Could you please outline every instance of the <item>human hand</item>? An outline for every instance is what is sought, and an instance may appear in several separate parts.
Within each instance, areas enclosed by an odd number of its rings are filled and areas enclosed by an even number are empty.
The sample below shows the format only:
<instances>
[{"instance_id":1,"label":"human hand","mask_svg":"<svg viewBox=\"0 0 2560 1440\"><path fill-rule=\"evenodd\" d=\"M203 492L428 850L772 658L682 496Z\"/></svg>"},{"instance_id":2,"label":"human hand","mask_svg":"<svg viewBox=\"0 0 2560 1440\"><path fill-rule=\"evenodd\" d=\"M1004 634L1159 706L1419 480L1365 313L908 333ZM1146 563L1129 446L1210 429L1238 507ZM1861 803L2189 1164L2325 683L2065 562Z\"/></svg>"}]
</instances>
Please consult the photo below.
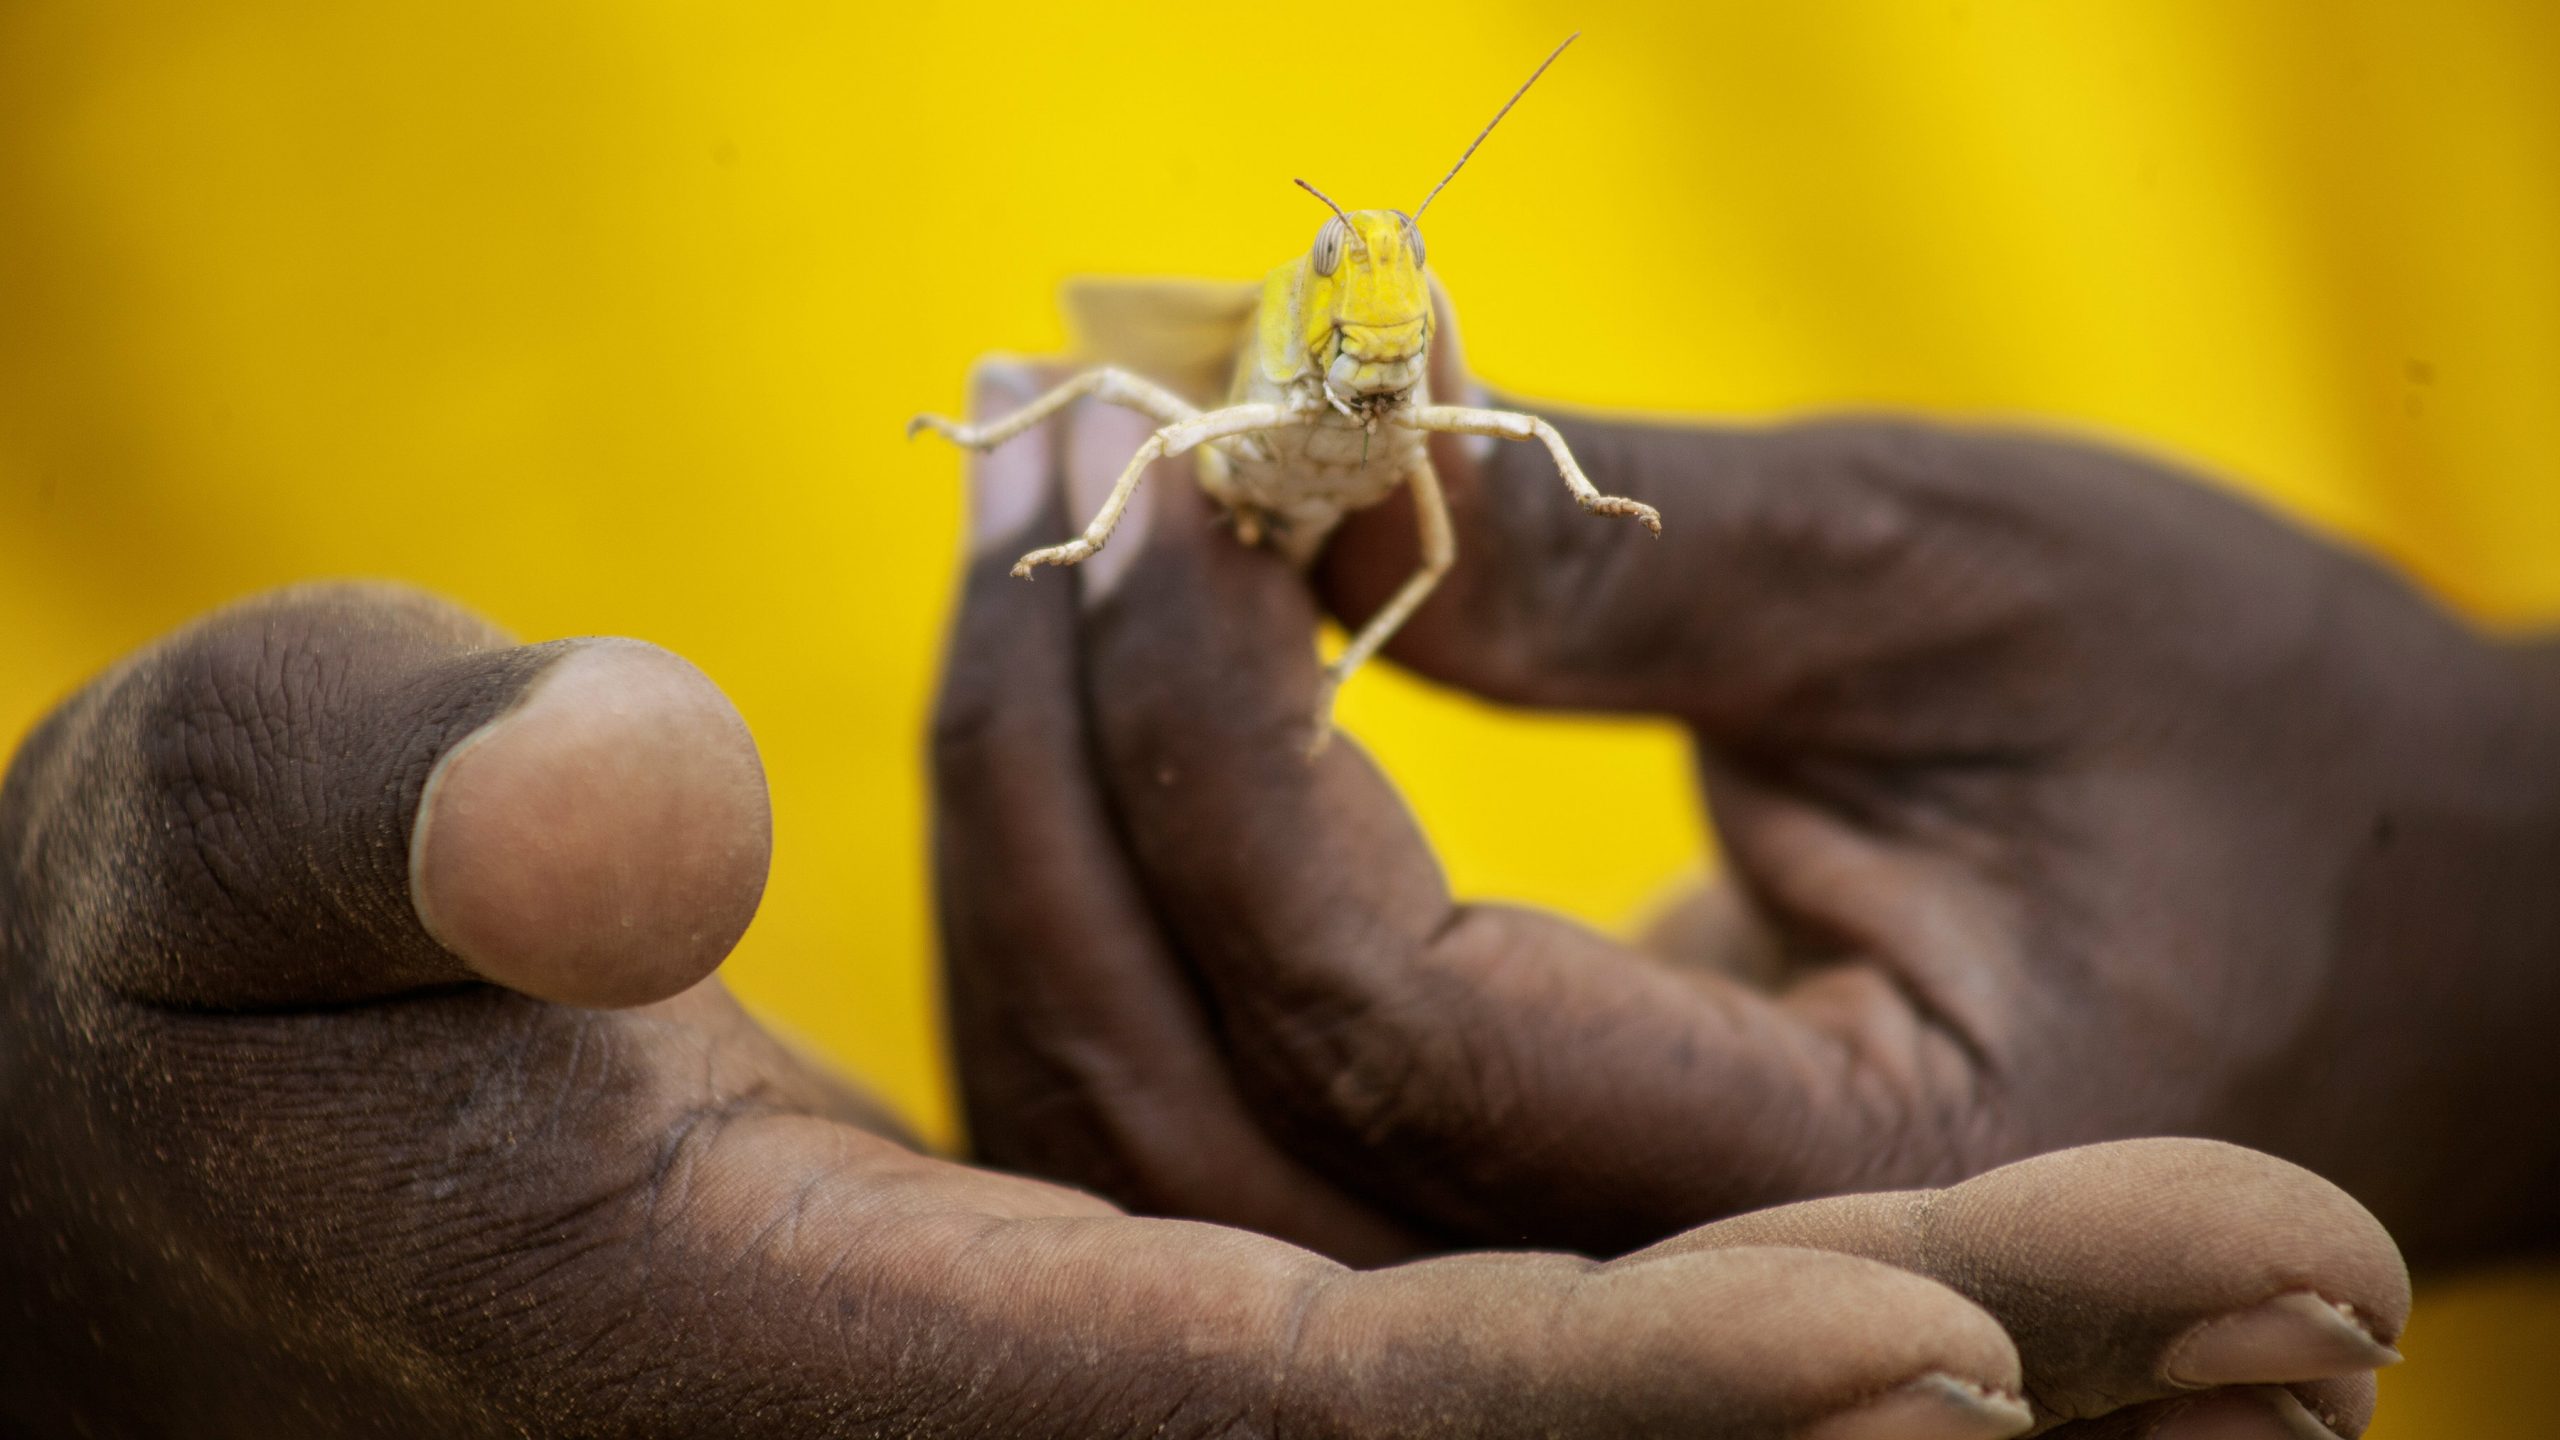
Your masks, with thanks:
<instances>
[{"instance_id":1,"label":"human hand","mask_svg":"<svg viewBox=\"0 0 2560 1440\"><path fill-rule=\"evenodd\" d=\"M1353 746L1310 767L1303 754L1312 613L1293 576L1213 535L1196 499L1169 474L1153 479L1155 516L1074 571L1027 586L1006 576L1010 556L1089 510L1093 497L1062 498L1051 471L1054 444L1073 483L1106 487L1137 438L1115 415L1084 409L1061 440L1037 431L975 463L973 559L950 650L937 734L937 853L952 1023L971 1125L985 1157L1097 1188L1145 1211L1216 1217L1375 1263L1467 1239L1616 1244L1651 1218L1622 1212L1627 1171L1711 1132L1725 1098L1656 1075L1595 1117L1588 1082L1638 1058L1613 1053L1653 1006L1760 1004L1534 915L1481 911L1455 925L1523 928L1501 948L1466 958L1409 942L1407 902L1452 911L1409 822ZM2271 1158L2202 1141L2094 1146L2019 1164L1946 1191L1850 1197L1752 1214L1669 1241L1649 1254L1760 1237L1861 1255L1945 1281L1982 1305L2018 1343L2040 1423L2076 1418L2070 1435L2303 1433L2291 1398L2216 1388L2241 1378L2175 1371L2170 1336L2210 1316L2273 1303L2293 1311L2295 1363L2318 1347L2333 1378L2297 1392L2334 1434L2358 1434L2369 1411L2373 1337L2396 1336L2399 1299L2405 1283L2387 1236L2331 1186ZM1481 1085L1461 1136L1402 1119L1452 1086ZM977 409L1001 414L1043 378L988 369ZM1705 1084L1719 1058L1695 1053L1685 1078ZM2312 1294L2347 1303L2358 1320L2313 1307ZM1528 1193L1500 1194L1494 1166Z\"/></svg>"},{"instance_id":2,"label":"human hand","mask_svg":"<svg viewBox=\"0 0 2560 1440\"><path fill-rule=\"evenodd\" d=\"M610 640L516 648L481 623L415 594L348 588L290 592L223 612L130 659L71 700L25 742L0 799L0 1431L134 1435L1770 1435L1996 1437L2022 1426L2017 1354L1982 1310L1909 1270L1822 1248L1831 1221L1772 1247L1735 1236L1603 1267L1565 1256L1454 1257L1366 1275L1241 1230L1128 1217L1090 1196L918 1155L869 1106L763 1034L708 975L743 929L762 888L769 836L761 767L738 717L705 678L662 650ZM2322 1294L2361 1295L2392 1325L2392 1273L2365 1246L2303 1257ZM2322 1359L2221 1342L2207 1356L2273 1380Z\"/></svg>"},{"instance_id":3,"label":"human hand","mask_svg":"<svg viewBox=\"0 0 2560 1440\"><path fill-rule=\"evenodd\" d=\"M1712 1217L1812 1195L1943 1182L2059 1146L2148 1134L2211 1135L2290 1157L2346 1185L2422 1256L2453 1259L2547 1240L2560 1205L2560 1057L2544 1036L2560 1008L2560 664L2478 638L2372 564L2150 463L2064 441L1875 421L1739 431L1558 420L1595 484L1661 508L1660 541L1580 515L1537 446L1433 445L1457 528L1459 564L1389 650L1430 677L1515 704L1666 714L1690 727L1729 875L1634 946L1533 911L1455 903L1411 819L1355 746L1308 767L1283 743L1312 690L1312 608L1285 569L1213 536L1177 466L1165 466L1111 551L1086 564L1073 646L1099 824L1021 786L1003 797L1009 819L1126 865L1142 916L1060 915L1049 938L1004 936L953 958L961 993L1063 968L1069 943L1165 948L1165 967L1086 976L1089 1015L1184 1003L1206 1015L1252 1120L1301 1162L1384 1203L1435 1244L1525 1240L1615 1252ZM976 1027L962 1011L988 1155L1107 1185L1107 1177L1014 1132L1012 1096L1056 1087L1035 1052L1075 1048L1073 1008L1027 1009L1015 1037ZM1394 500L1358 515L1329 551L1317 589L1337 614L1365 616L1414 565L1409 508ZM1030 600L995 598L1007 636L963 635L952 664L1052 674L1018 639ZM1071 484L1132 447L1144 424L1101 411L1078 416ZM960 893L1014 886L1019 873L975 867L975 830L945 878ZM1446 315L1435 348L1435 394L1467 393ZM1227 1214L1216 1186L1169 1208Z\"/></svg>"}]
</instances>

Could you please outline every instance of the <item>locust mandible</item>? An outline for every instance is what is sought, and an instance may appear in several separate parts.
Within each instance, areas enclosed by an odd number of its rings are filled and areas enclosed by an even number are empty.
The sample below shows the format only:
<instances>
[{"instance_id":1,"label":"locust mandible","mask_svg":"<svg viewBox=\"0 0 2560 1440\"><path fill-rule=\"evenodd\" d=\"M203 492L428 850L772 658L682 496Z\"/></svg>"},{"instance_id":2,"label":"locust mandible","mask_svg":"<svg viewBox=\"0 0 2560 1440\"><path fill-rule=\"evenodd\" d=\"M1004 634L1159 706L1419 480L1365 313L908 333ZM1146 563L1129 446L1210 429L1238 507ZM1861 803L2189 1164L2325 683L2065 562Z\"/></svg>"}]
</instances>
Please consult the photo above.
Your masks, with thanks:
<instances>
[{"instance_id":1,"label":"locust mandible","mask_svg":"<svg viewBox=\"0 0 2560 1440\"><path fill-rule=\"evenodd\" d=\"M1502 107L1412 215L1396 210L1343 211L1303 178L1295 182L1332 210L1308 252L1276 268L1258 287L1088 286L1068 296L1088 335L1142 328L1216 338L1204 359L1225 371L1225 405L1203 409L1205 386L1163 382L1113 364L1082 373L1007 416L974 426L927 414L909 423L909 436L928 428L968 448L991 449L1085 396L1145 413L1161 427L1135 452L1100 510L1077 538L1023 555L1011 573L1028 579L1039 565L1075 565L1104 547L1151 462L1196 451L1199 483L1229 514L1248 545L1266 540L1295 564L1309 564L1346 512L1379 503L1401 485L1411 488L1419 522L1421 565L1326 669L1318 694L1311 754L1330 737L1332 700L1344 680L1383 645L1423 601L1456 558L1446 501L1423 442L1429 432L1541 441L1584 511L1632 518L1658 537L1660 514L1649 505L1600 493L1585 476L1559 433L1543 419L1524 413L1431 403L1425 372L1434 318L1419 219L1508 112L1577 36L1559 45Z\"/></svg>"}]
</instances>

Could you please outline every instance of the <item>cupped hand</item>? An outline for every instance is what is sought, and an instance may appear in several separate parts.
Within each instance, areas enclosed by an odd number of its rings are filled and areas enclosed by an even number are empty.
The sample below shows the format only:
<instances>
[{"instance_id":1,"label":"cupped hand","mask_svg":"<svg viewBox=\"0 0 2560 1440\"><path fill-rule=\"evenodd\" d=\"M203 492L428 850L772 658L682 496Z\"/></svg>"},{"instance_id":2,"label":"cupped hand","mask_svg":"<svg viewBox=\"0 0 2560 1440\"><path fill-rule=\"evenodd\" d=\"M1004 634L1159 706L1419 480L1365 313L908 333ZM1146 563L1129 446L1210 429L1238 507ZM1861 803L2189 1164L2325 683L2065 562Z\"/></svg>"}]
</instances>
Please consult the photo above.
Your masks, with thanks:
<instances>
[{"instance_id":1,"label":"cupped hand","mask_svg":"<svg viewBox=\"0 0 2560 1440\"><path fill-rule=\"evenodd\" d=\"M1809 1111L1881 1103L1886 1084L1928 1077L1939 1041L1868 967L1842 963L1830 994L1781 999L1699 966L1643 955L1539 914L1453 905L1412 822L1354 744L1305 758L1314 609L1288 568L1232 543L1171 465L1101 555L1030 584L1008 577L1010 558L1089 512L1146 426L1090 407L974 462L973 550L937 722L936 849L951 1017L968 1117L983 1157L1090 1186L1140 1210L1240 1223L1370 1264L1466 1243L1564 1244L1616 1251L1725 1212L1856 1177L1899 1187L1956 1177L1976 1151L1930 1156L1947 1132L1898 1133L1893 1112L1844 1116L1878 1152L1838 1167ZM2037 1422L2081 1435L2270 1434L2359 1433L2406 1294L2397 1252L2369 1214L2316 1177L2267 1156L2201 1140L2092 1146L2011 1165L1952 1188L1857 1195L1750 1214L1667 1240L1634 1259L1763 1240L1860 1256L1948 1284L1986 1311L2018 1347ZM2281 1392L2274 1374L2181 1362L2179 1339L2247 1311L2222 1332L2328 1377ZM1012 409L1049 377L991 366L980 373L980 414ZM1819 1332L1853 1323L1837 1294L1808 1278L1800 1292ZM1807 1363L1827 1364L1839 1342L1815 1341Z\"/></svg>"},{"instance_id":2,"label":"cupped hand","mask_svg":"<svg viewBox=\"0 0 2560 1440\"><path fill-rule=\"evenodd\" d=\"M2020 1233L2071 1246L2070 1215L1998 1225L2007 1180L1866 1211L1805 1210L1788 1231L1708 1230L1606 1266L1564 1255L1457 1256L1365 1273L1241 1229L1130 1217L1087 1195L919 1155L870 1106L763 1034L708 975L743 929L763 885L769 833L761 767L739 719L706 678L664 651L621 641L517 647L468 616L406 592L342 588L287 592L216 615L124 663L66 704L23 745L0 792L0 1427L12 1433L221 1436L1698 1435L1989 1440L2027 1426L2019 1354L1992 1315L1939 1280L2015 1274ZM2123 1343L2072 1383L2148 1395L2171 1373L2228 1383L2308 1381L2282 1402L2352 1418L2402 1302L2390 1246L2343 1198L2301 1175L2243 1168L2239 1187L2315 1241L2252 1247L2259 1271L2220 1289L2174 1290L2107 1312ZM2218 1151L2156 1165L2176 1195L2231 1193ZM2087 1176L2036 1191L2100 1201L2108 1183ZM2060 1266L2062 1306L2099 1263Z\"/></svg>"},{"instance_id":3,"label":"cupped hand","mask_svg":"<svg viewBox=\"0 0 2560 1440\"><path fill-rule=\"evenodd\" d=\"M1620 944L1537 912L1454 902L1411 819L1356 745L1305 758L1316 606L1288 566L1233 544L1177 466L1160 466L1109 548L1061 577L1005 579L1011 553L1074 529L1145 434L1145 422L1085 406L1059 436L1027 436L978 463L974 547L937 732L937 849L953 1030L979 1153L1159 1212L1245 1224L1365 1262L1479 1242L1627 1250L1703 1220L1815 1194L1880 1190L1711 1224L1697 1239L1782 1234L1928 1273L1985 1306L2019 1344L2039 1419L2122 1436L2164 1425L2276 1425L2276 1411L2162 1361L2157 1317L2279 1303L2353 1353L2397 1330L2340 1275L2400 1276L2372 1216L2287 1162L2193 1139L2067 1146L2152 1133L2228 1133L2335 1162L2361 1137L2389 1157L2516 1177L2516 1121L2481 1108L2439 1136L2408 1110L2483 1097L2484 1076L2419 1076L2424 1039L2369 1052L2413 1003L2348 993L2342 929L2330 865L2369 863L2375 801L2422 866L2443 866L2441 820L2500 808L2457 764L2429 772L2424 739L2486 735L2522 751L2505 664L2370 569L2148 465L2057 443L1865 424L1753 436L1567 424L1594 481L1664 509L1662 543L1582 519L1539 455L1435 451L1463 524L1459 571L1402 638L1399 659L1509 701L1666 712L1693 725L1735 876L1645 945ZM1411 567L1411 533L1388 506L1336 545L1323 589L1355 619ZM2380 680L2464 689L2380 719L2433 726L2408 736L2276 706L2263 688L2331 687L2333 701ZM2519 1212L2507 1198L2387 1184L2380 1160L2354 1172L2381 1200ZM1020 405L1043 377L988 368L979 413ZM2313 1404L2331 1432L2360 1431L2360 1401ZM2352 757L2374 767L2345 788L2316 782ZM2492 715L2477 734L2446 722L2456 701ZM2388 1066L2382 1079L2343 1073L2336 1051Z\"/></svg>"},{"instance_id":4,"label":"cupped hand","mask_svg":"<svg viewBox=\"0 0 2560 1440\"><path fill-rule=\"evenodd\" d=\"M1943 1183L2063 1146L2154 1134L2211 1136L2287 1156L2345 1185L2422 1256L2453 1259L2548 1241L2560 1201L2560 921L2560 664L2469 631L2374 564L2158 464L2065 440L1876 420L1732 430L1556 418L1595 484L1660 508L1660 540L1580 514L1538 446L1434 440L1460 558L1388 653L1432 678L1512 704L1666 715L1689 728L1727 875L1634 945L1536 911L1456 901L1409 814L1355 744L1308 764L1295 747L1317 676L1309 645L1320 601L1356 623L1413 569L1414 522L1397 500L1360 513L1329 550L1314 587L1218 532L1179 465L1162 465L1111 548L1082 567L1073 619L1039 620L1034 596L990 593L954 643L955 691L1061 689L1042 723L1077 735L1047 781L983 795L945 763L945 885L953 909L1050 878L1070 853L1125 879L1089 882L1041 928L980 934L956 920L955 983L986 1153L1125 1194L1095 1141L1048 1153L1011 1101L1061 1084L1049 1052L1081 1055L1133 1015L1178 1007L1214 1034L1219 1081L1288 1156L1433 1243L1530 1242L1616 1252L1718 1216L1813 1195ZM1096 409L1077 416L1064 464L1079 516L1146 422ZM975 995L1075 973L1091 998L983 1023ZM1195 1106L1184 1085L1108 1080L1081 1104L1113 1117ZM1162 1205L1192 1214L1250 1211L1213 1172ZM1435 394L1468 393L1445 314L1435 353ZM1074 949L1163 951L1161 964L1094 972ZM1048 854L1013 858L999 825L1042 836Z\"/></svg>"}]
</instances>

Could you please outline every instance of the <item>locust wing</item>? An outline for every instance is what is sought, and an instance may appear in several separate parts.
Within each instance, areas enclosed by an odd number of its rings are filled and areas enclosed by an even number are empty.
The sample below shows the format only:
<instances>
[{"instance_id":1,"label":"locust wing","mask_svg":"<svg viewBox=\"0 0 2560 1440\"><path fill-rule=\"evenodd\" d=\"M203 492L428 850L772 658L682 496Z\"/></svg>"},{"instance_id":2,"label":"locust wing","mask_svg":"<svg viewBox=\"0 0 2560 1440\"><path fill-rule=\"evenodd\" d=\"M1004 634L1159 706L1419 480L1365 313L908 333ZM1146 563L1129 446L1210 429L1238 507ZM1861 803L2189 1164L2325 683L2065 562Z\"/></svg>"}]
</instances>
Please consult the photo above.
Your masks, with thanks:
<instances>
[{"instance_id":1,"label":"locust wing","mask_svg":"<svg viewBox=\"0 0 2560 1440\"><path fill-rule=\"evenodd\" d=\"M1064 284L1061 300L1080 355L1147 376L1204 409L1226 402L1240 357L1247 350L1262 290L1257 283L1163 278L1077 278Z\"/></svg>"}]
</instances>

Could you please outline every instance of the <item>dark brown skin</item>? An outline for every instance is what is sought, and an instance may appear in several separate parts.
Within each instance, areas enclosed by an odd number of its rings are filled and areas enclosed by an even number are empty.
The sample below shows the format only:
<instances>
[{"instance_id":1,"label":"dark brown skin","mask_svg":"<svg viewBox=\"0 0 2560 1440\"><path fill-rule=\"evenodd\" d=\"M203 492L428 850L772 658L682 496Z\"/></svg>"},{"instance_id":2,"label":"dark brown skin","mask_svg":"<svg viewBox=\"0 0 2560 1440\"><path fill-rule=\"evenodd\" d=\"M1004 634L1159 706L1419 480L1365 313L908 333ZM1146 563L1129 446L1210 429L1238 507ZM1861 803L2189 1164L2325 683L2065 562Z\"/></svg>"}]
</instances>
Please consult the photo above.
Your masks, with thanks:
<instances>
[{"instance_id":1,"label":"dark brown skin","mask_svg":"<svg viewBox=\"0 0 2560 1440\"><path fill-rule=\"evenodd\" d=\"M1224 536L1179 463L1158 467L1111 547L1072 574L1006 586L983 561L955 639L938 789L951 1010L972 1131L985 1158L1091 1187L1139 1210L1240 1223L1371 1262L1477 1244L1558 1245L1611 1255L1721 1216L1812 1196L1949 1183L2030 1154L2139 1135L2209 1135L2281 1154L2343 1183L2424 1259L2454 1262L2548 1246L2560 1216L2560 651L2477 635L2376 565L2158 464L2063 439L1865 421L1738 431L1558 420L1596 485L1662 509L1661 541L1579 514L1537 447L1433 448L1458 521L1460 565L1390 651L1430 677L1511 704L1666 715L1690 727L1730 878L1630 945L1535 911L1455 902L1410 815L1354 743L1303 760L1317 603L1285 566ZM1007 499L979 543L992 558L1088 514L1147 423L1088 407L1053 455L998 452L982 485L1069 491L1046 515ZM1317 575L1321 603L1356 625L1414 565L1410 513L1395 502L1357 516ZM1467 393L1444 323L1434 393ZM2041 1341L1993 1304L2027 1353L2032 1386ZM990 371L998 392L1040 382Z\"/></svg>"},{"instance_id":2,"label":"dark brown skin","mask_svg":"<svg viewBox=\"0 0 2560 1440\"><path fill-rule=\"evenodd\" d=\"M1456 1256L1363 1273L1243 1229L1130 1217L1087 1195L919 1155L872 1106L776 1044L708 977L755 908L771 837L761 771L743 726L709 681L662 650L607 640L518 648L467 615L405 591L291 591L218 614L106 674L29 737L0 789L0 1429L10 1433L215 1436L1684 1435L1990 1440L2029 1423L2020 1388L2076 1405L2233 1406L2247 1421L2320 1412L2351 1434L2405 1314L2406 1281L2388 1236L2343 1193L2281 1162L2195 1141L2112 1148L2034 1162L1943 1193L1859 1198L1703 1229L1607 1266L1563 1255Z\"/></svg>"},{"instance_id":3,"label":"dark brown skin","mask_svg":"<svg viewBox=\"0 0 2560 1440\"><path fill-rule=\"evenodd\" d=\"M1498 1241L1619 1252L1718 1216L1821 1194L1942 1183L2050 1149L2137 1135L2208 1135L2286 1156L2344 1185L2423 1260L2460 1260L2549 1244L2560 1220L2560 669L2549 646L2493 643L2376 566L2153 463L2066 440L1869 421L1733 431L1558 420L1596 485L1660 507L1661 541L1579 514L1537 446L1433 450L1455 514L1461 562L1390 651L1431 678L1509 703L1672 716L1695 733L1705 799L1732 878L1632 945L1534 911L1455 902L1403 805L1354 745L1300 760L1315 608L1286 570L1220 536L1175 465L1150 482L1065 639L1071 672L1032 650L1038 598L996 593L954 662L1075 689L1053 723L1081 731L1049 775L1018 761L998 796L946 771L944 885L955 915L951 974L975 1129L985 1153L1163 1210L1275 1224L1268 1191L1197 1148L1178 1178L1140 1154L1206 1086L1117 1076L1096 1085L1055 1057L1133 1052L1124 1016L1182 1009L1248 1134L1358 1201L1369 1227L1305 1217L1279 1233L1356 1255ZM980 935L967 913L1048 877L988 836L999 826L1039 828L1047 854L1088 856L1130 903L1054 911L1044 932ZM1328 554L1322 596L1355 621L1411 570L1413 525L1400 503L1365 512ZM1144 423L1086 411L1069 458L1123 453ZM1003 1004L1062 968L1078 974L1075 1004ZM1434 391L1465 393L1445 323ZM1090 1112L1072 1143L1049 1115Z\"/></svg>"},{"instance_id":4,"label":"dark brown skin","mask_svg":"<svg viewBox=\"0 0 2560 1440\"><path fill-rule=\"evenodd\" d=\"M1307 598L1293 576L1215 536L1175 489L1108 600L1096 566L1030 587L1002 578L1020 531L1064 532L1045 442L1028 442L979 473L981 532L937 740L944 900L973 1117L987 1152L1156 1210L1210 1216L1273 1233L1130 1215L1088 1194L922 1156L872 1106L765 1035L709 976L755 908L771 837L754 745L709 681L664 651L607 640L518 648L470 617L404 591L293 591L219 614L110 671L26 740L0 792L0 1431L134 1435L1652 1435L1983 1440L2054 1421L2063 1435L2360 1433L2408 1304L2400 1256L2373 1217L2340 1190L2285 1162L2209 1141L2138 1141L2049 1154L1946 1189L1845 1196L1682 1229L1768 1192L1947 1177L2031 1146L1921 1128L1850 1166L1789 1157L1838 1140L1818 1007L1773 1001L1526 915L1453 919L1410 824L1350 746L1304 766ZM1890 1023L1899 991L1872 983L1831 1002L1845 1034L1907 1035L1910 1069L1878 1048L1858 1094L1941 1073L1947 1021ZM1655 1246L1602 1265L1563 1254L1450 1255L1359 1271L1471 1238L1513 1245L1536 1233L1550 1245ZM1740 1023L1667 1075L1645 1029L1678 1013ZM1572 686L1581 639L1518 669ZM1955 653L1949 681L1997 682ZM1585 431L1593 461L1642 477ZM1451 633L1428 611L1415 656ZM1880 946L1930 931L1875 922Z\"/></svg>"}]
</instances>

